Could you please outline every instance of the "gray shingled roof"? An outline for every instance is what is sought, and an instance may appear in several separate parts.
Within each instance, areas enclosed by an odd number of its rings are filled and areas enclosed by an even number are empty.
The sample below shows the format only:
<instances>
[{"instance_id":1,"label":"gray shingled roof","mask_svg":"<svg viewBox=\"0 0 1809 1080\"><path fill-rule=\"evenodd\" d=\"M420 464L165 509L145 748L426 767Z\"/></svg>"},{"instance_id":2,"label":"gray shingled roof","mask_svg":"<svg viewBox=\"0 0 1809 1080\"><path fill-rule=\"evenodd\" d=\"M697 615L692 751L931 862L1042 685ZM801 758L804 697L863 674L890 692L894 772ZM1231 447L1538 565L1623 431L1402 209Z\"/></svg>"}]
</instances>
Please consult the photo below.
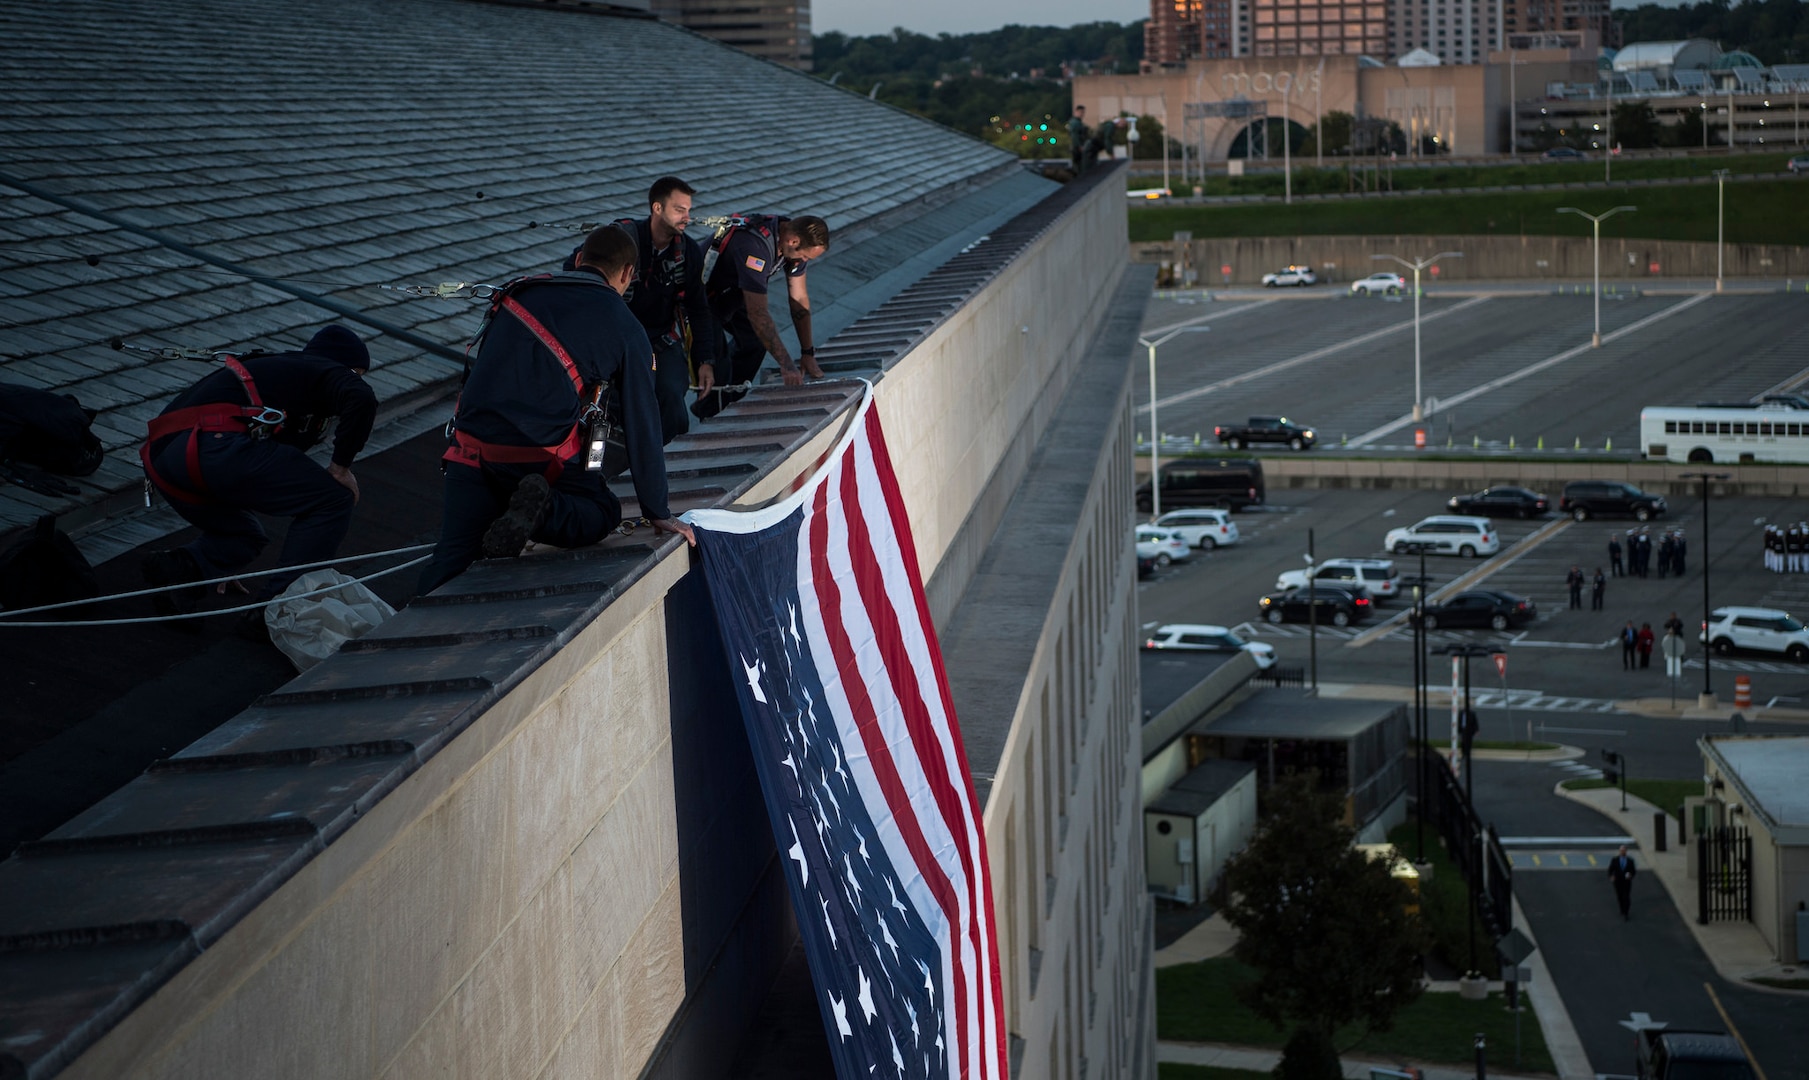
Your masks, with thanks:
<instances>
[{"instance_id":1,"label":"gray shingled roof","mask_svg":"<svg viewBox=\"0 0 1809 1080\"><path fill-rule=\"evenodd\" d=\"M15 0L0 7L8 60L0 72L0 318L0 380L73 392L102 412L95 426L110 454L81 497L62 501L0 488L0 532L51 508L90 517L129 508L141 481L134 450L146 419L206 369L194 360L159 360L107 347L115 334L149 346L293 348L336 317L365 333L374 356L370 381L393 412L447 387L478 312L470 300L413 299L375 286L453 280L493 282L554 264L577 239L560 225L639 213L651 178L673 172L698 185L700 215L755 209L824 215L837 230L886 215L905 235L869 234L870 243L842 244L812 276L813 294L863 300L818 323L820 339L897 289L882 282L943 235L909 235L913 206L949 190L994 189L988 208L1008 218L1049 186L1015 174L1011 157L981 142L649 18L446 0L323 0L303 7L218 0L86 0L81 4Z\"/></svg>"}]
</instances>

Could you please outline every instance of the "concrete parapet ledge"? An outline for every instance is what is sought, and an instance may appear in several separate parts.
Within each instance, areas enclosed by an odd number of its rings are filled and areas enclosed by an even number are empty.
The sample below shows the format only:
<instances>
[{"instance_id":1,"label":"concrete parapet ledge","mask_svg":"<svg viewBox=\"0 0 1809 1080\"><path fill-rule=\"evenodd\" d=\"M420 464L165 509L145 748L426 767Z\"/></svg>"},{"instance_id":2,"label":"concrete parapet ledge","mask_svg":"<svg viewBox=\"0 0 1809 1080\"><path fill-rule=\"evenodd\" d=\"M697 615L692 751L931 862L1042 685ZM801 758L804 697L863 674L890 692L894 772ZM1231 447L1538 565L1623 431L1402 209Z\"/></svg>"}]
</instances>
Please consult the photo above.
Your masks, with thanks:
<instances>
[{"instance_id":1,"label":"concrete parapet ledge","mask_svg":"<svg viewBox=\"0 0 1809 1080\"><path fill-rule=\"evenodd\" d=\"M1666 851L1654 851L1649 829L1627 829L1635 837L1639 869L1657 877L1702 950L1723 978L1757 990L1809 999L1809 992L1783 989L1751 981L1763 977L1786 977L1783 968L1799 966L1778 961L1757 928L1749 922L1700 924L1696 917L1696 886L1687 874L1687 848L1669 844ZM1651 822L1660 809L1632 794L1626 795L1627 812L1619 810L1622 794L1616 787L1575 791L1557 786L1558 795L1590 807L1621 826L1630 821Z\"/></svg>"}]
</instances>

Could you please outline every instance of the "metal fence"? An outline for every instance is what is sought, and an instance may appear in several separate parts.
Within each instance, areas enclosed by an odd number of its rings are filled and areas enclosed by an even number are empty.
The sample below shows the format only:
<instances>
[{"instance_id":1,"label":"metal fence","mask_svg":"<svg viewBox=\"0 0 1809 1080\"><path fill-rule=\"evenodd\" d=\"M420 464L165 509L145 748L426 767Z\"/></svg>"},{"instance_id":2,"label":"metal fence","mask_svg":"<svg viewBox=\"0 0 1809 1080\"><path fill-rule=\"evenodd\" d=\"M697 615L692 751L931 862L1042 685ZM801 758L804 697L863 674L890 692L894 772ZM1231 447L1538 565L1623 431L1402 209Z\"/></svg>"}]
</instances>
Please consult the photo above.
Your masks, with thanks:
<instances>
[{"instance_id":1,"label":"metal fence","mask_svg":"<svg viewBox=\"0 0 1809 1080\"><path fill-rule=\"evenodd\" d=\"M1479 917L1492 936L1500 937L1512 927L1512 867L1493 826L1484 829L1469 802L1456 775L1437 758L1427 760L1426 805L1419 811L1434 823L1461 875L1477 887L1479 896Z\"/></svg>"},{"instance_id":2,"label":"metal fence","mask_svg":"<svg viewBox=\"0 0 1809 1080\"><path fill-rule=\"evenodd\" d=\"M1718 921L1750 921L1752 916L1752 839L1745 829L1736 827L1719 827L1698 834L1698 921L1702 924Z\"/></svg>"}]
</instances>

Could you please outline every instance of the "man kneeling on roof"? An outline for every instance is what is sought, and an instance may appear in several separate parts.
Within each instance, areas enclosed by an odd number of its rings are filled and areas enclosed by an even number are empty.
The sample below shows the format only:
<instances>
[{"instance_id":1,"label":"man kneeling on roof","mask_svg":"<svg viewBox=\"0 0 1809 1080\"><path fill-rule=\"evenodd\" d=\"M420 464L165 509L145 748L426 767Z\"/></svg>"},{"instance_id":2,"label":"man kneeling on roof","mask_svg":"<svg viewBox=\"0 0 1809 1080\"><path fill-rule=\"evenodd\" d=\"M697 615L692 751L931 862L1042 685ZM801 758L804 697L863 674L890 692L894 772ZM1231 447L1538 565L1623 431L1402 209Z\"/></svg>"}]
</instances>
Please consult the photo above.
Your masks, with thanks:
<instances>
[{"instance_id":1,"label":"man kneeling on roof","mask_svg":"<svg viewBox=\"0 0 1809 1080\"><path fill-rule=\"evenodd\" d=\"M453 421L453 444L444 456L443 532L418 588L423 595L456 576L479 557L515 557L530 540L568 549L596 544L621 522L621 504L606 485L605 447L615 441L623 448L642 513L657 531L680 534L695 543L689 526L674 519L669 509L659 414L654 395L654 355L648 336L622 299L635 273L636 245L622 230L610 224L590 232L574 261L575 269L518 279L494 297ZM624 432L609 434L610 396L619 396Z\"/></svg>"},{"instance_id":2,"label":"man kneeling on roof","mask_svg":"<svg viewBox=\"0 0 1809 1080\"><path fill-rule=\"evenodd\" d=\"M376 395L362 377L369 367L369 351L356 333L336 323L319 330L301 351L225 358L224 365L179 395L152 421L140 454L146 476L184 519L201 530L201 537L182 547L152 552L140 562L144 580L155 586L177 585L230 574L253 562L269 540L254 512L291 519L279 562L285 568L334 558L347 530L360 491L350 466L369 436L376 410ZM160 614L193 610L203 591L199 586L153 597ZM337 423L331 462L324 469L305 455L335 419ZM303 572L285 570L269 575L258 598L268 601ZM258 637L264 625L262 610L245 613L242 628Z\"/></svg>"},{"instance_id":3,"label":"man kneeling on roof","mask_svg":"<svg viewBox=\"0 0 1809 1080\"><path fill-rule=\"evenodd\" d=\"M806 272L808 263L825 255L831 237L825 220L810 215L791 218L747 213L732 220L730 228L712 243L715 260L704 284L711 312L728 337L727 349L716 352L726 358L727 370L719 372L711 362L698 364L698 396L691 411L701 418L709 418L744 395L745 391L713 390L718 381L736 385L751 382L769 352L775 358L786 386L801 386L805 375L818 380L825 375L815 360ZM784 345L768 305L769 281L782 273L786 280L791 319L798 341L802 372Z\"/></svg>"}]
</instances>

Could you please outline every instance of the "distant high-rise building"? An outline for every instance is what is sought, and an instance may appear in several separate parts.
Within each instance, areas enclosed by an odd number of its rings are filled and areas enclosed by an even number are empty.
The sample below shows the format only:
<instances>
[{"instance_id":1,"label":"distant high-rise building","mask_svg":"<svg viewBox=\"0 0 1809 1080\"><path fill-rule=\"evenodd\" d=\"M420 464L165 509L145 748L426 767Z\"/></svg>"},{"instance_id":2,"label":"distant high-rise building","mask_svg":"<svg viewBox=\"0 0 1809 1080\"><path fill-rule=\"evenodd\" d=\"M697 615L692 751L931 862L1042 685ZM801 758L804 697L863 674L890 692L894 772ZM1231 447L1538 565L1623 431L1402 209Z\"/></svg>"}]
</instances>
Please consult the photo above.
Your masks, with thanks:
<instances>
[{"instance_id":1,"label":"distant high-rise building","mask_svg":"<svg viewBox=\"0 0 1809 1080\"><path fill-rule=\"evenodd\" d=\"M1316 56L1357 54L1367 55L1380 59L1388 54L1388 0L1250 0L1250 20L1253 28L1251 56Z\"/></svg>"},{"instance_id":2,"label":"distant high-rise building","mask_svg":"<svg viewBox=\"0 0 1809 1080\"><path fill-rule=\"evenodd\" d=\"M756 56L804 71L812 70L812 38L809 0L652 0L652 10L660 17Z\"/></svg>"},{"instance_id":3,"label":"distant high-rise building","mask_svg":"<svg viewBox=\"0 0 1809 1080\"><path fill-rule=\"evenodd\" d=\"M1188 60L1196 58L1221 58L1235 55L1233 35L1233 0L1151 0L1150 17L1145 26L1145 70L1183 66Z\"/></svg>"},{"instance_id":4,"label":"distant high-rise building","mask_svg":"<svg viewBox=\"0 0 1809 1080\"><path fill-rule=\"evenodd\" d=\"M1478 64L1486 61L1488 52L1500 48L1498 6L1503 0L1394 0L1389 6L1389 58L1396 58L1420 48L1435 55L1445 64Z\"/></svg>"},{"instance_id":5,"label":"distant high-rise building","mask_svg":"<svg viewBox=\"0 0 1809 1080\"><path fill-rule=\"evenodd\" d=\"M1507 33L1514 34L1571 31L1595 31L1599 36L1599 44L1617 48L1620 42L1618 28L1611 15L1610 0L1500 0L1504 5L1504 20Z\"/></svg>"}]
</instances>

